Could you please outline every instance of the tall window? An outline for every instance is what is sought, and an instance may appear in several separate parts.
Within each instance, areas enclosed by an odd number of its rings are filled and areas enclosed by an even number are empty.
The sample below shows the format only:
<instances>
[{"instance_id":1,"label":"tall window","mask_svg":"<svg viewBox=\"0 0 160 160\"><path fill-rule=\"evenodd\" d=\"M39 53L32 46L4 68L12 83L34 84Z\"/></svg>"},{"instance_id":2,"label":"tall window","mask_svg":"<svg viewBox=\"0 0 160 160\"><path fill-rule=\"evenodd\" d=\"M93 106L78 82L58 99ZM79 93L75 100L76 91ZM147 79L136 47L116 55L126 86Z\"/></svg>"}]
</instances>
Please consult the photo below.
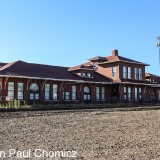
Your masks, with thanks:
<instances>
[{"instance_id":1,"label":"tall window","mask_svg":"<svg viewBox=\"0 0 160 160\"><path fill-rule=\"evenodd\" d=\"M135 87L135 100L139 99L138 98L138 89L139 88Z\"/></svg>"},{"instance_id":2,"label":"tall window","mask_svg":"<svg viewBox=\"0 0 160 160\"><path fill-rule=\"evenodd\" d=\"M116 77L116 67L112 67L112 77Z\"/></svg>"},{"instance_id":3,"label":"tall window","mask_svg":"<svg viewBox=\"0 0 160 160\"><path fill-rule=\"evenodd\" d=\"M139 88L139 98L141 101L142 97L142 88Z\"/></svg>"},{"instance_id":4,"label":"tall window","mask_svg":"<svg viewBox=\"0 0 160 160\"><path fill-rule=\"evenodd\" d=\"M18 100L23 100L24 98L24 83L18 83L18 92L17 94L18 98L17 96Z\"/></svg>"},{"instance_id":5,"label":"tall window","mask_svg":"<svg viewBox=\"0 0 160 160\"><path fill-rule=\"evenodd\" d=\"M50 98L50 84L45 84L45 100L49 100Z\"/></svg>"},{"instance_id":6,"label":"tall window","mask_svg":"<svg viewBox=\"0 0 160 160\"><path fill-rule=\"evenodd\" d=\"M72 100L76 100L77 98L77 90L76 86L72 86Z\"/></svg>"},{"instance_id":7,"label":"tall window","mask_svg":"<svg viewBox=\"0 0 160 160\"><path fill-rule=\"evenodd\" d=\"M99 100L100 98L100 87L96 87L96 99Z\"/></svg>"},{"instance_id":8,"label":"tall window","mask_svg":"<svg viewBox=\"0 0 160 160\"><path fill-rule=\"evenodd\" d=\"M138 79L139 75L138 72L138 68L135 68L134 71L135 79Z\"/></svg>"},{"instance_id":9,"label":"tall window","mask_svg":"<svg viewBox=\"0 0 160 160\"><path fill-rule=\"evenodd\" d=\"M160 88L158 92L159 102L160 100Z\"/></svg>"},{"instance_id":10,"label":"tall window","mask_svg":"<svg viewBox=\"0 0 160 160\"><path fill-rule=\"evenodd\" d=\"M130 100L132 98L131 87L128 87L128 100Z\"/></svg>"},{"instance_id":11,"label":"tall window","mask_svg":"<svg viewBox=\"0 0 160 160\"><path fill-rule=\"evenodd\" d=\"M127 78L127 67L125 66L123 66L123 78Z\"/></svg>"},{"instance_id":12,"label":"tall window","mask_svg":"<svg viewBox=\"0 0 160 160\"><path fill-rule=\"evenodd\" d=\"M84 89L84 100L90 100L91 98L91 91L89 87L87 86L85 86Z\"/></svg>"},{"instance_id":13,"label":"tall window","mask_svg":"<svg viewBox=\"0 0 160 160\"><path fill-rule=\"evenodd\" d=\"M128 78L131 79L131 67L128 67Z\"/></svg>"},{"instance_id":14,"label":"tall window","mask_svg":"<svg viewBox=\"0 0 160 160\"><path fill-rule=\"evenodd\" d=\"M14 99L14 82L8 82L8 96L10 99Z\"/></svg>"},{"instance_id":15,"label":"tall window","mask_svg":"<svg viewBox=\"0 0 160 160\"><path fill-rule=\"evenodd\" d=\"M139 68L139 79L142 80L142 70L143 69Z\"/></svg>"},{"instance_id":16,"label":"tall window","mask_svg":"<svg viewBox=\"0 0 160 160\"><path fill-rule=\"evenodd\" d=\"M66 100L70 100L70 92L63 92L63 99Z\"/></svg>"},{"instance_id":17,"label":"tall window","mask_svg":"<svg viewBox=\"0 0 160 160\"><path fill-rule=\"evenodd\" d=\"M124 100L128 99L127 98L127 89L128 88L124 87Z\"/></svg>"},{"instance_id":18,"label":"tall window","mask_svg":"<svg viewBox=\"0 0 160 160\"><path fill-rule=\"evenodd\" d=\"M102 100L105 100L105 87L102 87L102 95L101 96Z\"/></svg>"},{"instance_id":19,"label":"tall window","mask_svg":"<svg viewBox=\"0 0 160 160\"><path fill-rule=\"evenodd\" d=\"M53 100L57 100L58 98L58 85L57 84L53 84Z\"/></svg>"}]
</instances>

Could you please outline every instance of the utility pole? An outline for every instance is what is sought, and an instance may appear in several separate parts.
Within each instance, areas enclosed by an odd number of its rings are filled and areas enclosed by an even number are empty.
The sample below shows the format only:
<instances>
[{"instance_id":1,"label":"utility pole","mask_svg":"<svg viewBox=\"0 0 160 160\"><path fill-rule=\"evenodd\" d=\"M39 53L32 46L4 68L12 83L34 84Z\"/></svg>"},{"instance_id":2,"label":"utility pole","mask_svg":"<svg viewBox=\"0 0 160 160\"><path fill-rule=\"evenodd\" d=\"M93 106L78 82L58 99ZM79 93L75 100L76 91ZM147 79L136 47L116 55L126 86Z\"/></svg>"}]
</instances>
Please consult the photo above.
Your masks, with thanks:
<instances>
[{"instance_id":1,"label":"utility pole","mask_svg":"<svg viewBox=\"0 0 160 160\"><path fill-rule=\"evenodd\" d=\"M160 64L160 35L157 37L158 41L156 44L157 47L159 47L159 66Z\"/></svg>"}]
</instances>

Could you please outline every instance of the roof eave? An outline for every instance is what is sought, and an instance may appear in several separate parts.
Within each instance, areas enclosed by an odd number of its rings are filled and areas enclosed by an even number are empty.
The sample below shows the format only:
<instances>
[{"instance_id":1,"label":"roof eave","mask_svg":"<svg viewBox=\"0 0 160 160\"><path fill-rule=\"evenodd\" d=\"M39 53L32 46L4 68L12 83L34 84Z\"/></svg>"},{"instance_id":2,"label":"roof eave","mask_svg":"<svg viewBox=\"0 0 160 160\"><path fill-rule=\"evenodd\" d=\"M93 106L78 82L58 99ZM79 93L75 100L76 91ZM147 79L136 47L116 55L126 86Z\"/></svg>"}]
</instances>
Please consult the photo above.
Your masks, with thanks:
<instances>
[{"instance_id":1,"label":"roof eave","mask_svg":"<svg viewBox=\"0 0 160 160\"><path fill-rule=\"evenodd\" d=\"M120 60L116 60L118 61L111 61L107 62L109 61L105 62L98 63L98 65L101 64L99 65L104 64L111 63L122 62L135 64L147 66L151 66L148 64L142 63L140 63L136 62L138 63L134 62L126 61Z\"/></svg>"}]
</instances>

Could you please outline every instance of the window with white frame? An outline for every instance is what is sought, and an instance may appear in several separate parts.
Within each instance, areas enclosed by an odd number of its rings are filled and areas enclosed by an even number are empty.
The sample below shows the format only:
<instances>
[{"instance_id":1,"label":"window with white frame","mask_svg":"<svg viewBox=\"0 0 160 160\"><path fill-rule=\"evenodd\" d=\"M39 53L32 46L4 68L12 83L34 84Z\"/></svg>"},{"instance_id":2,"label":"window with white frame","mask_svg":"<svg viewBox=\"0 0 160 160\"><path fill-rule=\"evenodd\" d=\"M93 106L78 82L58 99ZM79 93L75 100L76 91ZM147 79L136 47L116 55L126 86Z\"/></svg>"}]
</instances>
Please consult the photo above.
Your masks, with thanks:
<instances>
[{"instance_id":1,"label":"window with white frame","mask_svg":"<svg viewBox=\"0 0 160 160\"><path fill-rule=\"evenodd\" d=\"M49 100L50 98L50 84L45 84L45 100Z\"/></svg>"},{"instance_id":2,"label":"window with white frame","mask_svg":"<svg viewBox=\"0 0 160 160\"><path fill-rule=\"evenodd\" d=\"M100 87L96 87L96 99L99 100L100 98Z\"/></svg>"},{"instance_id":3,"label":"window with white frame","mask_svg":"<svg viewBox=\"0 0 160 160\"><path fill-rule=\"evenodd\" d=\"M77 98L77 88L74 84L72 87L72 100L76 100Z\"/></svg>"},{"instance_id":4,"label":"window with white frame","mask_svg":"<svg viewBox=\"0 0 160 160\"><path fill-rule=\"evenodd\" d=\"M63 99L66 100L70 100L70 92L63 92Z\"/></svg>"},{"instance_id":5,"label":"window with white frame","mask_svg":"<svg viewBox=\"0 0 160 160\"><path fill-rule=\"evenodd\" d=\"M127 89L128 88L124 87L124 100L127 100Z\"/></svg>"},{"instance_id":6,"label":"window with white frame","mask_svg":"<svg viewBox=\"0 0 160 160\"><path fill-rule=\"evenodd\" d=\"M125 66L123 66L123 78L127 78L127 67Z\"/></svg>"},{"instance_id":7,"label":"window with white frame","mask_svg":"<svg viewBox=\"0 0 160 160\"><path fill-rule=\"evenodd\" d=\"M19 100L23 100L24 98L24 83L18 83L18 88L17 99Z\"/></svg>"},{"instance_id":8,"label":"window with white frame","mask_svg":"<svg viewBox=\"0 0 160 160\"><path fill-rule=\"evenodd\" d=\"M138 98L138 89L139 88L135 87L135 100L139 99Z\"/></svg>"},{"instance_id":9,"label":"window with white frame","mask_svg":"<svg viewBox=\"0 0 160 160\"><path fill-rule=\"evenodd\" d=\"M10 99L14 99L14 82L8 82L8 96Z\"/></svg>"},{"instance_id":10,"label":"window with white frame","mask_svg":"<svg viewBox=\"0 0 160 160\"><path fill-rule=\"evenodd\" d=\"M102 100L105 100L105 87L102 87L102 95L101 96Z\"/></svg>"},{"instance_id":11,"label":"window with white frame","mask_svg":"<svg viewBox=\"0 0 160 160\"><path fill-rule=\"evenodd\" d=\"M57 84L53 84L53 100L58 100L58 85Z\"/></svg>"},{"instance_id":12,"label":"window with white frame","mask_svg":"<svg viewBox=\"0 0 160 160\"><path fill-rule=\"evenodd\" d=\"M135 79L138 79L139 75L138 72L138 68L135 68L134 71Z\"/></svg>"},{"instance_id":13,"label":"window with white frame","mask_svg":"<svg viewBox=\"0 0 160 160\"><path fill-rule=\"evenodd\" d=\"M131 79L131 67L128 67L128 79Z\"/></svg>"},{"instance_id":14,"label":"window with white frame","mask_svg":"<svg viewBox=\"0 0 160 160\"><path fill-rule=\"evenodd\" d=\"M116 66L112 67L112 77L116 77L116 67L114 67Z\"/></svg>"},{"instance_id":15,"label":"window with white frame","mask_svg":"<svg viewBox=\"0 0 160 160\"><path fill-rule=\"evenodd\" d=\"M142 70L143 69L139 68L139 79L142 80Z\"/></svg>"},{"instance_id":16,"label":"window with white frame","mask_svg":"<svg viewBox=\"0 0 160 160\"><path fill-rule=\"evenodd\" d=\"M130 100L132 98L131 87L128 87L128 100Z\"/></svg>"}]
</instances>

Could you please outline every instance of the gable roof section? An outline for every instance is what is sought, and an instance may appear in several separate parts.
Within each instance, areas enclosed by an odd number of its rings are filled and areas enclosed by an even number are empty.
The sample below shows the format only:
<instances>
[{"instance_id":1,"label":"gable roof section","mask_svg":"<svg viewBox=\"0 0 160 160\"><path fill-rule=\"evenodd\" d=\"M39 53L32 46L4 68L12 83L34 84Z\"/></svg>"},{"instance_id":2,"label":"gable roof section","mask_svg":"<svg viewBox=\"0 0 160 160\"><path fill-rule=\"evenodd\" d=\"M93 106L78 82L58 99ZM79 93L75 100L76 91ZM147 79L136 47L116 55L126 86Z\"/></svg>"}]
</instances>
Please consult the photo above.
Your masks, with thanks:
<instances>
[{"instance_id":1,"label":"gable roof section","mask_svg":"<svg viewBox=\"0 0 160 160\"><path fill-rule=\"evenodd\" d=\"M156 75L149 73L145 73L145 77L147 78L148 77L156 77L160 78L158 75Z\"/></svg>"},{"instance_id":2,"label":"gable roof section","mask_svg":"<svg viewBox=\"0 0 160 160\"><path fill-rule=\"evenodd\" d=\"M83 81L99 82L103 82L106 83L112 81L108 78L103 76L98 73L95 73L93 78L88 78L80 77L71 72L68 71L69 68L68 67L64 67L47 65L30 63L25 62L21 61L17 61L15 62L9 63L4 66L1 68L0 69L0 76L20 77L26 77L44 79L42 78L47 79L64 80Z\"/></svg>"},{"instance_id":3,"label":"gable roof section","mask_svg":"<svg viewBox=\"0 0 160 160\"><path fill-rule=\"evenodd\" d=\"M71 67L67 70L70 71L77 70L84 69L88 70L86 69L91 70L95 70L93 67L92 62L86 62L86 63L76 66Z\"/></svg>"}]
</instances>

